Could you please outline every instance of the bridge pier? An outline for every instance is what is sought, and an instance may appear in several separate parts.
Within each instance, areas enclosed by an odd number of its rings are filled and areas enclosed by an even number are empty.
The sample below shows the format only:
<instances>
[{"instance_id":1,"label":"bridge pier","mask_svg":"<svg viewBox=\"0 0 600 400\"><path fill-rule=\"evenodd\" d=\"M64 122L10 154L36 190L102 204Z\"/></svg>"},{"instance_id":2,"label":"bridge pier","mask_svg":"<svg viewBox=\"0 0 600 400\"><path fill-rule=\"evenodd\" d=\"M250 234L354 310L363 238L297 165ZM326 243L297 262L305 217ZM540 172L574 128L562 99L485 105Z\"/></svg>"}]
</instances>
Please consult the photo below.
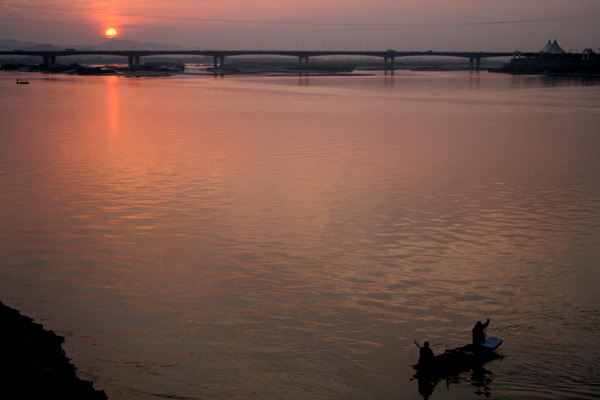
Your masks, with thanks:
<instances>
[{"instance_id":1,"label":"bridge pier","mask_svg":"<svg viewBox=\"0 0 600 400\"><path fill-rule=\"evenodd\" d=\"M470 62L470 70L480 70L481 68L481 57L479 56L475 56L477 57L471 57L469 58ZM476 67L474 69L474 65L475 63Z\"/></svg>"},{"instance_id":2,"label":"bridge pier","mask_svg":"<svg viewBox=\"0 0 600 400\"><path fill-rule=\"evenodd\" d=\"M129 57L128 55L128 60L129 68L132 69L140 66L140 56L138 56L130 55Z\"/></svg>"},{"instance_id":3,"label":"bridge pier","mask_svg":"<svg viewBox=\"0 0 600 400\"><path fill-rule=\"evenodd\" d=\"M308 65L309 56L300 56L298 57L299 59L299 64L302 65L302 60L305 59L305 64Z\"/></svg>"},{"instance_id":4,"label":"bridge pier","mask_svg":"<svg viewBox=\"0 0 600 400\"><path fill-rule=\"evenodd\" d=\"M214 57L213 55L213 65L214 69L217 69L219 67L223 67L224 63L224 56L219 56L215 55Z\"/></svg>"},{"instance_id":5,"label":"bridge pier","mask_svg":"<svg viewBox=\"0 0 600 400\"><path fill-rule=\"evenodd\" d=\"M54 67L56 63L56 56L49 55L45 55L44 57L43 55L43 64L52 67Z\"/></svg>"},{"instance_id":6,"label":"bridge pier","mask_svg":"<svg viewBox=\"0 0 600 400\"><path fill-rule=\"evenodd\" d=\"M390 72L393 76L394 72L394 57L384 57L384 70L386 75L389 68ZM390 60L390 64L389 67L388 69L388 60Z\"/></svg>"}]
</instances>

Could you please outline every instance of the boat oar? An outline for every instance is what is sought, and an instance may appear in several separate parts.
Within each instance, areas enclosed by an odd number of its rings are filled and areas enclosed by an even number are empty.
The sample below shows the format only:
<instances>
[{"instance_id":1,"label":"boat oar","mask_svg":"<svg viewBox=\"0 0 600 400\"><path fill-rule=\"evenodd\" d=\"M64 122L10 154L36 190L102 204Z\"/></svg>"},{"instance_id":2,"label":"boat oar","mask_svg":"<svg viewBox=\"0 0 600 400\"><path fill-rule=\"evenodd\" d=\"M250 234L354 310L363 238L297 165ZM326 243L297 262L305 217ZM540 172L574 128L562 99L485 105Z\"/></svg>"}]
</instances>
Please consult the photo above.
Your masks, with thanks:
<instances>
[{"instance_id":1,"label":"boat oar","mask_svg":"<svg viewBox=\"0 0 600 400\"><path fill-rule=\"evenodd\" d=\"M417 347L418 348L420 349L421 347L417 341L415 340L413 341L414 343Z\"/></svg>"}]
</instances>

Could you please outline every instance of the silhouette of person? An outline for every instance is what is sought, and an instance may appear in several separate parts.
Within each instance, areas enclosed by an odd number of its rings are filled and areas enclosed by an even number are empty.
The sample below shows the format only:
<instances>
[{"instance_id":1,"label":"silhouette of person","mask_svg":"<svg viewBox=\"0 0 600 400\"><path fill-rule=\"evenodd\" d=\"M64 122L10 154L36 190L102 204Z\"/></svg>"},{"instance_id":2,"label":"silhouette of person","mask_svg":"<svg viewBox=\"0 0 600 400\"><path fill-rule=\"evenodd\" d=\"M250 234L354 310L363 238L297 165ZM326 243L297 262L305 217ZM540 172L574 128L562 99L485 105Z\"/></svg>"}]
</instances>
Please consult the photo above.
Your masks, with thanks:
<instances>
[{"instance_id":1,"label":"silhouette of person","mask_svg":"<svg viewBox=\"0 0 600 400\"><path fill-rule=\"evenodd\" d=\"M433 352L429 346L429 342L425 340L424 345L425 346L419 347L420 351L420 355L419 359L418 364L420 368L429 368L433 364L434 356Z\"/></svg>"},{"instance_id":2,"label":"silhouette of person","mask_svg":"<svg viewBox=\"0 0 600 400\"><path fill-rule=\"evenodd\" d=\"M489 324L489 317L486 322L487 323L482 323L481 321L477 321L476 325L473 327L472 332L472 337L473 345L475 346L479 346L485 343L486 339L485 334L485 330Z\"/></svg>"}]
</instances>

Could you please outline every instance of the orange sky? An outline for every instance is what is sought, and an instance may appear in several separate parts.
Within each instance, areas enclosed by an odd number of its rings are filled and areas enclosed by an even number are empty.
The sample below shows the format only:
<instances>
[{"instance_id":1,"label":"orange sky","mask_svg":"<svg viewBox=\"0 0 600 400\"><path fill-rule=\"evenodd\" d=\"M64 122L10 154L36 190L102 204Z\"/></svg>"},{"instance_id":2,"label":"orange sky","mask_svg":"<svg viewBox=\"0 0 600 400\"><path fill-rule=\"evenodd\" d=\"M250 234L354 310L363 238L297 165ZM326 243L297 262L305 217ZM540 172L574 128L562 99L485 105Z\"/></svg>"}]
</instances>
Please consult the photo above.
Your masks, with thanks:
<instances>
[{"instance_id":1,"label":"orange sky","mask_svg":"<svg viewBox=\"0 0 600 400\"><path fill-rule=\"evenodd\" d=\"M191 48L296 49L337 49L458 50L538 51L550 39L556 38L565 50L600 47L600 0L312 0L260 0L256 1L226 0L22 0L0 1L0 38L63 45L97 45L107 41L104 32L111 26L119 31L118 39L175 44Z\"/></svg>"}]
</instances>

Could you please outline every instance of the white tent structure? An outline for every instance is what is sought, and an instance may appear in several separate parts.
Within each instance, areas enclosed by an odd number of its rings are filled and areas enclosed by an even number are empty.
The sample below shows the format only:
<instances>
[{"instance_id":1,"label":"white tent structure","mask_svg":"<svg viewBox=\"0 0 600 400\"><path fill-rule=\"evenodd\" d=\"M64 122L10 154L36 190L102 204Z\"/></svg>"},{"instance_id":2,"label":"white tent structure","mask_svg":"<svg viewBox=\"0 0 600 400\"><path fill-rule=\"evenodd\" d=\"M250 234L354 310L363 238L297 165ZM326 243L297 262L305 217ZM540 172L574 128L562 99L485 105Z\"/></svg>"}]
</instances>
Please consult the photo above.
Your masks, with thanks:
<instances>
[{"instance_id":1,"label":"white tent structure","mask_svg":"<svg viewBox=\"0 0 600 400\"><path fill-rule=\"evenodd\" d=\"M552 42L549 40L548 39L548 43L542 48L541 53L544 53L552 46Z\"/></svg>"},{"instance_id":2,"label":"white tent structure","mask_svg":"<svg viewBox=\"0 0 600 400\"><path fill-rule=\"evenodd\" d=\"M546 54L565 54L566 52L560 47L555 38L554 42L548 41L548 42L541 51L541 53Z\"/></svg>"}]
</instances>

